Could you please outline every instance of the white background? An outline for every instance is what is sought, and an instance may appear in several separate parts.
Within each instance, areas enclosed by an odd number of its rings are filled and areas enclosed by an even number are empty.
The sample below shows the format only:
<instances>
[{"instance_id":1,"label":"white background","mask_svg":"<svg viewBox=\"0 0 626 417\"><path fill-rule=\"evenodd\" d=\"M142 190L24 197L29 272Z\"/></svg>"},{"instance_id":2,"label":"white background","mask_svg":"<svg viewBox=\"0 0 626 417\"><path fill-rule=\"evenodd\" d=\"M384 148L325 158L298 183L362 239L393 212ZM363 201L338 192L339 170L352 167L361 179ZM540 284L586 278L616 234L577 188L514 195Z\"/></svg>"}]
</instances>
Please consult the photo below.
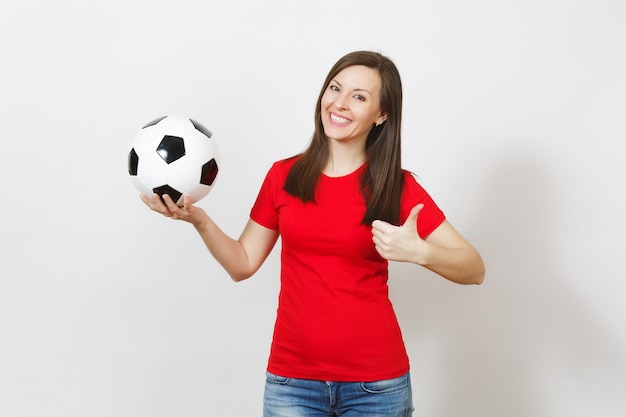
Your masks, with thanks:
<instances>
[{"instance_id":1,"label":"white background","mask_svg":"<svg viewBox=\"0 0 626 417\"><path fill-rule=\"evenodd\" d=\"M313 129L314 104L326 73L341 55L360 48L379 51L394 59L403 77L405 101L403 159L447 214L451 222L482 252L488 271L481 287L459 287L413 265L393 264L390 285L411 359L416 417L499 417L626 416L625 212L626 4L619 0L243 1L121 1L25 0L4 5L0 14L0 169L2 205L0 219L0 417L61 417L260 416L264 375L278 293L278 249L252 279L235 285L208 253L191 226L160 217L142 205L128 177L126 159L133 136L144 123L164 114L182 114L199 120L215 133L223 158L216 187L199 203L231 236L239 235L270 163L305 149Z\"/></svg>"}]
</instances>

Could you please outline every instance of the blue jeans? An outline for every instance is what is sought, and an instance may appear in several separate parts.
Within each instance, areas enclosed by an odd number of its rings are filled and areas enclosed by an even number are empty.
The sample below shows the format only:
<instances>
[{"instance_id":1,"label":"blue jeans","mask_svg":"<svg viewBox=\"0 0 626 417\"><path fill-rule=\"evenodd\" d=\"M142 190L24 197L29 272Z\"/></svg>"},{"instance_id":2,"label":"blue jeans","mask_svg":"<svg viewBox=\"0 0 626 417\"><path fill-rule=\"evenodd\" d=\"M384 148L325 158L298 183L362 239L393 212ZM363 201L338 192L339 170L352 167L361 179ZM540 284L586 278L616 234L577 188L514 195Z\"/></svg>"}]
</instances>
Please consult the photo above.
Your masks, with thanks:
<instances>
[{"instance_id":1,"label":"blue jeans","mask_svg":"<svg viewBox=\"0 0 626 417\"><path fill-rule=\"evenodd\" d=\"M267 372L264 399L264 417L333 417L337 416L350 417L410 417L413 411L411 383L409 373L397 378L373 382L336 382L311 380L281 377Z\"/></svg>"}]
</instances>

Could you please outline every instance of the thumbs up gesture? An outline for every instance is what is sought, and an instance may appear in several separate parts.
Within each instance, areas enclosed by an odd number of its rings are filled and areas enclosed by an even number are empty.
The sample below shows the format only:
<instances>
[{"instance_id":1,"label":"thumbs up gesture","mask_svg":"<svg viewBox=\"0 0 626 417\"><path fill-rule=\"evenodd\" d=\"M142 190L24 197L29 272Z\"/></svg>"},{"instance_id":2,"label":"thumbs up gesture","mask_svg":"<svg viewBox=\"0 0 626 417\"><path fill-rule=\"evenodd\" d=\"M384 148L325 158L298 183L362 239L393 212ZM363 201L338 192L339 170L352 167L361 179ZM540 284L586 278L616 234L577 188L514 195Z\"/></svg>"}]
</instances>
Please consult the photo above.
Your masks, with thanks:
<instances>
[{"instance_id":1,"label":"thumbs up gesture","mask_svg":"<svg viewBox=\"0 0 626 417\"><path fill-rule=\"evenodd\" d=\"M411 211L403 226L395 226L384 221L376 220L372 223L372 228L373 242L378 253L385 259L395 261L420 263L424 253L428 248L429 244L418 235L417 228L417 219L424 204L417 204Z\"/></svg>"}]
</instances>

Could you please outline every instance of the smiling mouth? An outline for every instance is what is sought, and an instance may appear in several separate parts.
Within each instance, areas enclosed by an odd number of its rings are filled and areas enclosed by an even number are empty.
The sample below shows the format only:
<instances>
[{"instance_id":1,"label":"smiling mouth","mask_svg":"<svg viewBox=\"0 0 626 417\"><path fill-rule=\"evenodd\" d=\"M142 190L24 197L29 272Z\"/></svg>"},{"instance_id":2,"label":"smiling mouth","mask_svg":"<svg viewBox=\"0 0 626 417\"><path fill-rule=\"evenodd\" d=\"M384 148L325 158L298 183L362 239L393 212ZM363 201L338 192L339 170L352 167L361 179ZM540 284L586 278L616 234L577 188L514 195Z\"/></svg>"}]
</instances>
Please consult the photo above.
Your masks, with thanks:
<instances>
[{"instance_id":1,"label":"smiling mouth","mask_svg":"<svg viewBox=\"0 0 626 417\"><path fill-rule=\"evenodd\" d=\"M352 121L349 119L347 119L337 115L330 113L330 120L334 123L340 125L346 125L350 123Z\"/></svg>"}]
</instances>

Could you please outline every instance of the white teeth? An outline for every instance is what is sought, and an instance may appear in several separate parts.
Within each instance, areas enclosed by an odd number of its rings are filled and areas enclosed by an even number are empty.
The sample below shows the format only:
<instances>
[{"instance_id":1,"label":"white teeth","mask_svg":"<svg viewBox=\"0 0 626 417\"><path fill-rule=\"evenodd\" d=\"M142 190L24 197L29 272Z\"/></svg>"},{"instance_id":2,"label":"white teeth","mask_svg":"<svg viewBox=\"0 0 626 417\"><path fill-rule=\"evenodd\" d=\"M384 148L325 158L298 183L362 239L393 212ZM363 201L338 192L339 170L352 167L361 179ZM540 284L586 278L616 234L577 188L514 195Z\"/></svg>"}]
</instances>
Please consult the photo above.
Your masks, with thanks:
<instances>
[{"instance_id":1,"label":"white teeth","mask_svg":"<svg viewBox=\"0 0 626 417\"><path fill-rule=\"evenodd\" d=\"M331 114L330 116L332 121L336 123L345 124L349 123L351 121L348 119L344 118Z\"/></svg>"}]
</instances>

